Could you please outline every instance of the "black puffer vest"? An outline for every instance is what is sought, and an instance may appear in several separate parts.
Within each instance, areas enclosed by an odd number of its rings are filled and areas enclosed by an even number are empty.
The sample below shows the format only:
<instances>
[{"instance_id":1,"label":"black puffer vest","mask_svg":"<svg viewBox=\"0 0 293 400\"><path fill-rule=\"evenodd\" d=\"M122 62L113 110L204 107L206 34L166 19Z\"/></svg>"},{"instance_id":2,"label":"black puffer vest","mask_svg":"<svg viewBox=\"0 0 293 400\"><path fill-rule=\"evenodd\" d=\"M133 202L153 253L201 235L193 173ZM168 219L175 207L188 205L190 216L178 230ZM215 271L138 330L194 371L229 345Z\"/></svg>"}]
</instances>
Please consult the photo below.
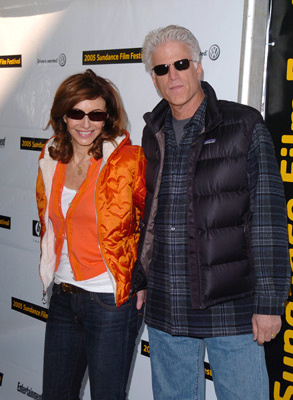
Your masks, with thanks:
<instances>
[{"instance_id":1,"label":"black puffer vest","mask_svg":"<svg viewBox=\"0 0 293 400\"><path fill-rule=\"evenodd\" d=\"M251 262L249 237L250 205L250 198L246 165L249 146L253 129L260 116L249 108L230 102L218 101L218 107L222 121L211 130L207 124L206 131L192 144L188 175L187 211L189 260L193 308L205 308L212 305L247 296L252 294L254 286L254 276Z\"/></svg>"},{"instance_id":2,"label":"black puffer vest","mask_svg":"<svg viewBox=\"0 0 293 400\"><path fill-rule=\"evenodd\" d=\"M218 101L212 87L205 82L201 83L208 97L206 114L205 131L192 143L188 171L187 213L188 235L188 256L190 272L192 307L196 309L203 309L215 304L237 299L251 295L254 288L254 274L251 262L249 237L250 201L248 178L246 169L248 150L255 124L262 121L260 114L252 108L232 102ZM138 259L137 272L142 265L147 274L151 254L153 219L155 215L153 196L160 184L160 174L159 170L164 152L158 129L158 119L153 119L153 125L148 124L144 132L143 145L148 162L146 176L146 180L148 192L146 200L146 225L141 240L142 257ZM160 104L159 124L164 118L162 114L163 100ZM169 109L166 102L165 109ZM142 281L144 272L140 276ZM152 113L153 118L156 113Z\"/></svg>"}]
</instances>

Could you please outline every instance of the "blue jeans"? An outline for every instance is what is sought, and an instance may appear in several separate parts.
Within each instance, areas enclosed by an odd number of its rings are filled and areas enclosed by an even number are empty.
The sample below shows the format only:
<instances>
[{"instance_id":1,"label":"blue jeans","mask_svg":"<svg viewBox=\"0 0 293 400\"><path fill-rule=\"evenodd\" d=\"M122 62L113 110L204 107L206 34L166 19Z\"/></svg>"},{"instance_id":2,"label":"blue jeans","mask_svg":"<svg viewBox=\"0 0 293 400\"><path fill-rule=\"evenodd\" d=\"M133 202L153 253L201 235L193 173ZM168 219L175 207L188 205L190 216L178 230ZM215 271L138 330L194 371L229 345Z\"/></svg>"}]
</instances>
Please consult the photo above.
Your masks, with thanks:
<instances>
[{"instance_id":1,"label":"blue jeans","mask_svg":"<svg viewBox=\"0 0 293 400\"><path fill-rule=\"evenodd\" d=\"M114 295L107 293L92 293L88 292L71 294L62 292L59 285L54 285L53 292L50 303L48 319L46 329L44 359L43 386L43 400L78 400L82 382L87 366L89 375L91 400L124 400L126 396L126 387L137 335L143 319L142 311L136 311L136 297L117 308L114 301Z\"/></svg>"},{"instance_id":2,"label":"blue jeans","mask_svg":"<svg viewBox=\"0 0 293 400\"><path fill-rule=\"evenodd\" d=\"M172 336L164 332L148 327L149 337L153 392L155 400L205 400L205 380L204 365L205 347L207 351L212 373L216 395L219 400L269 400L269 384L265 361L264 348L253 341L253 335L245 335L199 339L195 338Z\"/></svg>"}]
</instances>

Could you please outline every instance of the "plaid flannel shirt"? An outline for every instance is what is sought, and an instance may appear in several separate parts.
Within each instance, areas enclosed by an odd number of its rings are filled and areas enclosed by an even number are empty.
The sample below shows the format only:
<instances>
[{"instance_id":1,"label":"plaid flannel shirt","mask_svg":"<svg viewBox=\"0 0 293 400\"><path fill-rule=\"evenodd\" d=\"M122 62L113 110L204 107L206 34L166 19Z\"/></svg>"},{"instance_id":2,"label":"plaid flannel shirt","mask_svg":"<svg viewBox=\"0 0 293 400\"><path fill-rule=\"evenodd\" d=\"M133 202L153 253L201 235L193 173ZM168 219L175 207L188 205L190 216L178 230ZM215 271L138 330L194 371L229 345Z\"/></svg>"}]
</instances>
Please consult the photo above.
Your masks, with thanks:
<instances>
[{"instance_id":1,"label":"plaid flannel shirt","mask_svg":"<svg viewBox=\"0 0 293 400\"><path fill-rule=\"evenodd\" d=\"M255 126L248 154L247 166L250 194L250 207L253 215L251 223L251 243L256 279L255 295L239 300L219 304L203 310L192 309L191 304L188 261L186 211L186 178L190 147L195 135L199 135L204 126L207 100L205 99L193 117L184 128L184 134L179 146L177 145L170 111L168 112L163 129L165 136L165 159L159 195L158 209L155 221L155 229L153 255L150 267L146 308L146 323L152 327L176 335L196 337L210 337L252 333L251 317L254 313L263 314L281 314L284 307L290 280L290 270L288 254L286 208L283 187L270 135L263 123Z\"/></svg>"}]
</instances>

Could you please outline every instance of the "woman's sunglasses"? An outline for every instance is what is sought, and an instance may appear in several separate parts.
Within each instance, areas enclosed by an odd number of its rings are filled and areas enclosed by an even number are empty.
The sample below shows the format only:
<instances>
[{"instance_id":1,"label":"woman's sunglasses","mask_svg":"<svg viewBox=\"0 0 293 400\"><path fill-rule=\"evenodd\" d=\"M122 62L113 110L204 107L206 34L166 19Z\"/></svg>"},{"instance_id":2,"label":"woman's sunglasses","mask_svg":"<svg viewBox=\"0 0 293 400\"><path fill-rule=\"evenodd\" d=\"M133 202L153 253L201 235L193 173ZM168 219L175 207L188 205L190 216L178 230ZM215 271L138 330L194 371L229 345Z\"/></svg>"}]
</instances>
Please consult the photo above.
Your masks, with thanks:
<instances>
[{"instance_id":1,"label":"woman's sunglasses","mask_svg":"<svg viewBox=\"0 0 293 400\"><path fill-rule=\"evenodd\" d=\"M94 122L101 121L106 121L107 117L107 113L106 112L98 111L92 111L88 113L85 113L84 111L77 109L70 109L66 114L67 117L74 120L82 120L86 115L92 121L96 121Z\"/></svg>"},{"instance_id":2,"label":"woman's sunglasses","mask_svg":"<svg viewBox=\"0 0 293 400\"><path fill-rule=\"evenodd\" d=\"M162 76L167 74L169 70L169 67L172 65L179 71L187 70L190 66L190 61L192 61L196 63L197 62L191 59L182 59L175 62L171 64L161 64L154 67L153 66L153 70L157 76Z\"/></svg>"}]
</instances>

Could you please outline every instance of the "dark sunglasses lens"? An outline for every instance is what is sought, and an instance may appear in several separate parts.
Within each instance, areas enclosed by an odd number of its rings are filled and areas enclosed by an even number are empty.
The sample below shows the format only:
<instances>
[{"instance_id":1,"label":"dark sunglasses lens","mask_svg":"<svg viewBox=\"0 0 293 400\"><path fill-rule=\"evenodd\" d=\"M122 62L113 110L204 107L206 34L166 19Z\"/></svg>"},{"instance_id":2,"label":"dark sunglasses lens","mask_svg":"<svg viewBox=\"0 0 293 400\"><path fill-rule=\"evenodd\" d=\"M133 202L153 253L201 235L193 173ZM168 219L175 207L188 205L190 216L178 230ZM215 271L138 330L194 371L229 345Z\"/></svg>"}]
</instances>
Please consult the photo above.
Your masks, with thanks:
<instances>
[{"instance_id":1,"label":"dark sunglasses lens","mask_svg":"<svg viewBox=\"0 0 293 400\"><path fill-rule=\"evenodd\" d=\"M188 69L190 65L190 61L187 59L181 59L183 60L179 60L175 62L174 63L175 68L179 71L186 70Z\"/></svg>"},{"instance_id":2,"label":"dark sunglasses lens","mask_svg":"<svg viewBox=\"0 0 293 400\"><path fill-rule=\"evenodd\" d=\"M67 115L68 118L76 120L82 120L86 114L87 116L88 114L89 119L96 122L99 121L106 121L107 117L107 112L93 111L87 114L83 111L82 110L72 109L73 110L69 110L66 115Z\"/></svg>"},{"instance_id":3,"label":"dark sunglasses lens","mask_svg":"<svg viewBox=\"0 0 293 400\"><path fill-rule=\"evenodd\" d=\"M169 66L165 64L160 64L162 65L158 65L153 68L154 71L156 75L161 76L162 76L168 73L169 67Z\"/></svg>"},{"instance_id":4,"label":"dark sunglasses lens","mask_svg":"<svg viewBox=\"0 0 293 400\"><path fill-rule=\"evenodd\" d=\"M66 113L67 117L72 119L79 120L83 119L85 115L85 114L83 111L79 110L71 109L73 110L70 110Z\"/></svg>"},{"instance_id":5,"label":"dark sunglasses lens","mask_svg":"<svg viewBox=\"0 0 293 400\"><path fill-rule=\"evenodd\" d=\"M190 63L189 59L183 59L175 62L174 63L174 67L179 71L187 70L189 68L190 64ZM168 73L169 67L169 65L165 64L160 64L162 65L158 65L153 68L154 72L159 76L162 76Z\"/></svg>"},{"instance_id":6,"label":"dark sunglasses lens","mask_svg":"<svg viewBox=\"0 0 293 400\"><path fill-rule=\"evenodd\" d=\"M105 112L93 111L89 113L88 116L91 121L105 121L107 118L107 113Z\"/></svg>"}]
</instances>

